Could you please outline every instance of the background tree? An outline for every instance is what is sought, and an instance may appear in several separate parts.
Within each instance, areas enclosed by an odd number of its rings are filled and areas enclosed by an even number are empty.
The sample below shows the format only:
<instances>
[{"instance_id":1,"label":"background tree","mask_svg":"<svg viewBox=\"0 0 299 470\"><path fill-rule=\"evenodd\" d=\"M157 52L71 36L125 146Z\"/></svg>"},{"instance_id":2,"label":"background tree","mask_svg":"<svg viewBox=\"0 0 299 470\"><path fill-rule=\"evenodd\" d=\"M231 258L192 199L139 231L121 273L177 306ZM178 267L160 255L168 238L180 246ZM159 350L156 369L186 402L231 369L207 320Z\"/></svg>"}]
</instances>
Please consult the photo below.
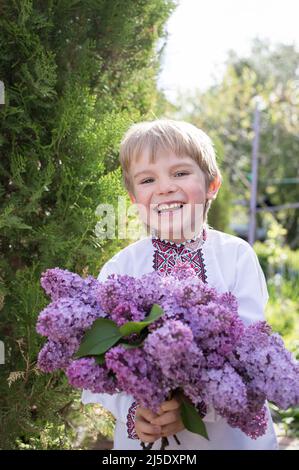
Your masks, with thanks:
<instances>
[{"instance_id":1,"label":"background tree","mask_svg":"<svg viewBox=\"0 0 299 470\"><path fill-rule=\"evenodd\" d=\"M299 202L299 184L292 184L293 178L299 178L298 156L299 152L299 98L298 75L299 52L292 46L280 45L275 46L256 40L253 45L249 58L238 57L233 51L229 55L223 79L204 92L197 92L194 96L182 97L176 114L190 120L218 137L223 146L222 168L227 172L229 185L234 199L242 199L249 200L252 144L253 135L252 124L256 96L261 97L263 102L261 121L258 202L262 206L264 202L274 205ZM289 209L274 214L276 218L287 230L287 241L295 249L299 243L298 232L298 209Z\"/></svg>"}]
</instances>

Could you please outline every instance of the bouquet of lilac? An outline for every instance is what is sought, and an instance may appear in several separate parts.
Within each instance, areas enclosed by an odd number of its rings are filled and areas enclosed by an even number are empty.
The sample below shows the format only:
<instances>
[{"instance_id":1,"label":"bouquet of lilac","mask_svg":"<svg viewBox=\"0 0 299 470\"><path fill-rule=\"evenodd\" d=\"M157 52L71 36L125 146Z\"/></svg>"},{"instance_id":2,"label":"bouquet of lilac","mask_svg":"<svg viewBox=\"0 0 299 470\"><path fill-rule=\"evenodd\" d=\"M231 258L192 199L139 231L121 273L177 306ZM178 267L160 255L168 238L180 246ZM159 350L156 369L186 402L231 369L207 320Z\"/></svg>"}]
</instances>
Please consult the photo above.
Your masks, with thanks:
<instances>
[{"instance_id":1,"label":"bouquet of lilac","mask_svg":"<svg viewBox=\"0 0 299 470\"><path fill-rule=\"evenodd\" d=\"M218 414L225 418L230 426L238 428L253 439L265 434L267 426L266 399L284 409L299 404L299 364L285 348L282 339L263 321L245 327L238 314L237 299L230 293L219 293L200 280L192 269L180 264L170 275L164 277L156 272L145 275L138 279L125 275L111 275L103 284L90 276L84 279L77 275L57 268L48 270L42 276L41 285L53 301L38 315L37 332L47 337L48 341L39 353L38 367L47 373L63 368L71 385L97 393L113 394L122 391L132 395L139 404L156 412L162 402L168 399L173 393L180 392L182 399L181 412L184 425L189 430L208 438L205 427L198 410L212 406Z\"/></svg>"}]
</instances>

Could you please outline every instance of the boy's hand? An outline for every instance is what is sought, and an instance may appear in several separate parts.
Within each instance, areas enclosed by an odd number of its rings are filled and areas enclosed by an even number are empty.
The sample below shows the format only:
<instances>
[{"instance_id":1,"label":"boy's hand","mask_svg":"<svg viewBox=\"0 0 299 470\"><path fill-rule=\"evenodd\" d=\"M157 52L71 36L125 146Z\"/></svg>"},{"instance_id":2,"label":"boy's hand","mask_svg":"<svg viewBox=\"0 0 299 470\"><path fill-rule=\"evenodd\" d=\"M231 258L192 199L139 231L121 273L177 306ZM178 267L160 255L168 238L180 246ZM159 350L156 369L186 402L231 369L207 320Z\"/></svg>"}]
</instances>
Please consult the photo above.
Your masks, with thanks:
<instances>
[{"instance_id":1,"label":"boy's hand","mask_svg":"<svg viewBox=\"0 0 299 470\"><path fill-rule=\"evenodd\" d=\"M161 404L158 417L151 419L152 424L161 426L161 437L167 437L177 433L185 429L185 427L181 419L180 410L181 401L179 397L175 397L170 400L166 401Z\"/></svg>"},{"instance_id":2,"label":"boy's hand","mask_svg":"<svg viewBox=\"0 0 299 470\"><path fill-rule=\"evenodd\" d=\"M135 419L135 430L140 440L146 443L150 443L154 442L160 438L161 438L161 426L152 424L153 420L159 416L151 411L151 410L137 406L136 410Z\"/></svg>"}]
</instances>

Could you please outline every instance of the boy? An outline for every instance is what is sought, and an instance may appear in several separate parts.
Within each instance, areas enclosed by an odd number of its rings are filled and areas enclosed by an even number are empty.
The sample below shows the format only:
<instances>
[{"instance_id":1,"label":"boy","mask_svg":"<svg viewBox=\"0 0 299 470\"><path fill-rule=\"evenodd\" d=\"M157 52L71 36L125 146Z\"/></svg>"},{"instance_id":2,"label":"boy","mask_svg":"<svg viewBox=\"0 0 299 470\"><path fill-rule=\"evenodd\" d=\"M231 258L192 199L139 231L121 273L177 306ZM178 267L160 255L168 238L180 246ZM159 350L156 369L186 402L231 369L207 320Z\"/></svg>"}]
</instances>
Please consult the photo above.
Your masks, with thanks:
<instances>
[{"instance_id":1,"label":"boy","mask_svg":"<svg viewBox=\"0 0 299 470\"><path fill-rule=\"evenodd\" d=\"M216 196L221 184L221 175L217 165L213 146L208 136L191 124L169 120L157 120L138 124L131 127L121 143L120 158L125 184L132 202L138 206L140 217L151 235L126 247L104 265L98 278L102 282L112 273L129 275L139 277L156 269L161 275L168 275L176 264L182 262L190 264L200 278L221 292L231 291L238 299L240 317L247 324L264 318L264 307L268 299L266 283L255 253L247 243L239 238L210 229L207 225L207 215L212 201ZM82 399L83 403L99 402L116 416L114 449L141 449L141 442L154 443L152 449L160 449L161 437L168 437L170 445L167 449L276 449L277 443L269 411L267 434L253 441L238 429L230 427L223 418L217 416L213 409L209 409L204 418L210 441L185 429L180 417L180 401L178 397L162 404L157 415L146 409L139 407L130 396L120 393L112 396L105 394L94 394L84 390ZM179 438L180 446L173 437L174 433Z\"/></svg>"}]
</instances>

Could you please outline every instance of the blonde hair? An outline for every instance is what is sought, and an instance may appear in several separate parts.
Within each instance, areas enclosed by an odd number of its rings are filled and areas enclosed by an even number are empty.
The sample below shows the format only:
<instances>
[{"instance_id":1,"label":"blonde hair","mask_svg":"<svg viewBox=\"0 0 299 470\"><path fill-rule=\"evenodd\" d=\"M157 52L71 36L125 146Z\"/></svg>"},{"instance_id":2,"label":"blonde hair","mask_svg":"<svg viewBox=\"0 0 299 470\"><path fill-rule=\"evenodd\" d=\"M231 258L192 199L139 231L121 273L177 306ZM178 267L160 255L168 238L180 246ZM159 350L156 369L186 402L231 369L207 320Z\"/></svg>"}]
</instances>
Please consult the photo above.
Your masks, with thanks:
<instances>
[{"instance_id":1,"label":"blonde hair","mask_svg":"<svg viewBox=\"0 0 299 470\"><path fill-rule=\"evenodd\" d=\"M142 122L132 125L123 137L120 148L120 163L122 168L124 185L128 191L133 193L133 184L131 174L132 163L137 160L145 149L149 149L151 163L155 162L158 150L162 148L174 152L178 157L183 155L191 157L205 174L206 191L212 181L217 177L221 179L221 174L217 165L215 152L212 141L205 132L191 124L183 121L178 121L167 119L158 119L158 120ZM204 211L204 221L206 221L208 211L211 204L211 200L207 200Z\"/></svg>"}]
</instances>

